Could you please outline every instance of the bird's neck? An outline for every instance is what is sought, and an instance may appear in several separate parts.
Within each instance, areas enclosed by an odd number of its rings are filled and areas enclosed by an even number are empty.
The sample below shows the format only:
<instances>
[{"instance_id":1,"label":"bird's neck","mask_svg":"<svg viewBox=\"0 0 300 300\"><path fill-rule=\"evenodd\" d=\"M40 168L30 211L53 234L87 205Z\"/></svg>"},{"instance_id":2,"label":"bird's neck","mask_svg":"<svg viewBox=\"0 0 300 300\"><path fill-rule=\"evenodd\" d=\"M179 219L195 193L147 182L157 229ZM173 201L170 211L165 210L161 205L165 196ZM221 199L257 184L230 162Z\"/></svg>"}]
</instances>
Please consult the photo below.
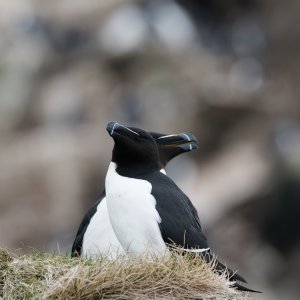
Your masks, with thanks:
<instances>
[{"instance_id":1,"label":"bird's neck","mask_svg":"<svg viewBox=\"0 0 300 300\"><path fill-rule=\"evenodd\" d=\"M135 165L129 164L131 165L124 164L120 164L116 163L116 171L119 175L129 177L136 178L134 177L139 177L148 173L151 173L156 171L160 171L160 167L156 164L133 164Z\"/></svg>"}]
</instances>

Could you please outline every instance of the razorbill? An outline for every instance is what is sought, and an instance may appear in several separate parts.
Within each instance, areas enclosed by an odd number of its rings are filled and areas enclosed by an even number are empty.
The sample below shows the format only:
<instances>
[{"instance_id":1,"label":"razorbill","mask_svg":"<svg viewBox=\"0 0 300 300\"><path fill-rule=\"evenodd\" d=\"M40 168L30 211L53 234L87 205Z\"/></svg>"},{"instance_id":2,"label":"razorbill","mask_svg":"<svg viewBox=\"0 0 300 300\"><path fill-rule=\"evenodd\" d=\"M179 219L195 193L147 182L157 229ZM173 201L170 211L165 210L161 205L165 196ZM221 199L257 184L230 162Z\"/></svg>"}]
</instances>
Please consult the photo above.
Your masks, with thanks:
<instances>
[{"instance_id":1,"label":"razorbill","mask_svg":"<svg viewBox=\"0 0 300 300\"><path fill-rule=\"evenodd\" d=\"M107 131L114 140L114 146L112 154L112 159L107 172L105 183L107 206L111 224L118 239L123 248L131 257L138 257L142 255L163 255L174 246L180 246L190 252L199 252L207 262L211 261L213 257L210 251L206 237L203 232L197 212L190 200L171 179L160 171L159 152L156 142L150 134L138 128L129 128L111 121L107 126ZM234 286L239 290L248 291L254 291L240 285L236 281L247 282L244 278L226 267L221 262L215 261L215 271L219 273L225 273L229 280L235 281Z\"/></svg>"},{"instance_id":2,"label":"razorbill","mask_svg":"<svg viewBox=\"0 0 300 300\"><path fill-rule=\"evenodd\" d=\"M100 254L105 255L111 258L114 258L123 253L123 249L116 236L111 225L108 214L105 193L105 189L99 199L85 215L80 225L73 244L71 254L73 257L82 255L84 257L95 258ZM159 153L159 167L161 172L165 173L164 168L169 161L180 154L186 152L193 150L197 148L197 140L193 134L185 132L177 134L169 134L169 135L153 132L149 132L154 139L158 147Z\"/></svg>"}]
</instances>

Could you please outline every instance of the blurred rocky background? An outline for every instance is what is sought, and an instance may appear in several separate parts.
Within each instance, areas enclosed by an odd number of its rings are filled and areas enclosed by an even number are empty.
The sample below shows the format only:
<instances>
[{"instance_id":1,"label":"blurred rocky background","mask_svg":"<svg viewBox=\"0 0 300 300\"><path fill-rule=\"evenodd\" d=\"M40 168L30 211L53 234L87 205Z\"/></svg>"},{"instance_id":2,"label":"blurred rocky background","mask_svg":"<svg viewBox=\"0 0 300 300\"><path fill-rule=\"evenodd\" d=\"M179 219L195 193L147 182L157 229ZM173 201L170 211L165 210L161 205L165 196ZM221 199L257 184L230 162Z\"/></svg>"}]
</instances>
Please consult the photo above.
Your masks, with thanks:
<instances>
[{"instance_id":1,"label":"blurred rocky background","mask_svg":"<svg viewBox=\"0 0 300 300\"><path fill-rule=\"evenodd\" d=\"M78 0L43 1L33 0L0 0L0 246L11 249L35 249L65 253L69 251L82 216L98 197L103 189L106 170L110 160L112 143L105 130L108 121L115 120L149 130L170 133L190 131L199 137L199 150L183 156L169 165L168 172L190 197L197 208L204 228L216 253L232 267L239 267L239 272L249 279L251 287L265 292L255 299L299 299L300 239L300 51L299 1L217 0L162 1Z\"/></svg>"}]
</instances>

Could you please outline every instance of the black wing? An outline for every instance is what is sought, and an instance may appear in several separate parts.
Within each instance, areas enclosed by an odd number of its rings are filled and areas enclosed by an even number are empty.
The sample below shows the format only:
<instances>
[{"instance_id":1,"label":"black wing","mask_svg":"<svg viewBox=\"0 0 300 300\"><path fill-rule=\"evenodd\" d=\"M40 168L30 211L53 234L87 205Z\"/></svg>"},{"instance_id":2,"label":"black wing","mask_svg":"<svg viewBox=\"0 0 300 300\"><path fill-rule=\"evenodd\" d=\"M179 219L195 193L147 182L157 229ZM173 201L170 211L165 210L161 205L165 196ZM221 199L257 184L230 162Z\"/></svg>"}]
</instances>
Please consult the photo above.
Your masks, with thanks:
<instances>
[{"instance_id":1,"label":"black wing","mask_svg":"<svg viewBox=\"0 0 300 300\"><path fill-rule=\"evenodd\" d=\"M204 249L209 248L206 236L203 233L198 214L195 208L189 199L170 178L159 172L155 172L145 178L147 180L152 184L152 194L156 200L156 208L162 220L160 224L159 224L162 236L165 242L169 244L174 244L189 249ZM220 274L226 272L228 278L233 281L237 281L247 282L244 278L231 270L216 259L214 266L215 271ZM215 259L208 249L202 253L202 256L206 262L210 262Z\"/></svg>"},{"instance_id":2,"label":"black wing","mask_svg":"<svg viewBox=\"0 0 300 300\"><path fill-rule=\"evenodd\" d=\"M82 246L83 242L83 238L91 219L95 213L96 213L98 204L102 201L105 196L105 190L104 190L101 195L99 199L90 209L85 215L80 225L73 243L71 253L71 257L77 257L81 255Z\"/></svg>"},{"instance_id":3,"label":"black wing","mask_svg":"<svg viewBox=\"0 0 300 300\"><path fill-rule=\"evenodd\" d=\"M162 236L165 242L169 244L174 244L186 248L200 249L208 248L207 238L204 235L197 212L190 200L171 179L160 172L155 172L144 178L152 184L152 194L156 200L156 208L162 220L160 224L159 224Z\"/></svg>"}]
</instances>

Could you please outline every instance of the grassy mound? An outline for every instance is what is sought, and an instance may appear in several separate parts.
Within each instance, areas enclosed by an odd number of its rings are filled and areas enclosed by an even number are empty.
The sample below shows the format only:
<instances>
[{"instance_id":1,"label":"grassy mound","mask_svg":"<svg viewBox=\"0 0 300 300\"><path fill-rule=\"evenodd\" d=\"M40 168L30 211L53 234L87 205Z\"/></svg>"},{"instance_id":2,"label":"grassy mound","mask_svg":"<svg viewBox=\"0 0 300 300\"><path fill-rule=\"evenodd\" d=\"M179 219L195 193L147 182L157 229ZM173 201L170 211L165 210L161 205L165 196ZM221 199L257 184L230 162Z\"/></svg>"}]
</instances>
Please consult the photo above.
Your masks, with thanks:
<instances>
[{"instance_id":1,"label":"grassy mound","mask_svg":"<svg viewBox=\"0 0 300 300\"><path fill-rule=\"evenodd\" d=\"M174 253L171 257L159 258L149 261L145 259L133 260L123 257L112 261L100 256L97 260L74 258L68 256L43 253L33 253L17 256L5 250L0 250L0 298L7 299L189 299L215 298L214 297L229 299L249 299L247 295L238 292L231 288L229 283L223 276L219 276L212 272L212 266L208 265L199 258L194 258L187 256L183 256L179 253Z\"/></svg>"}]
</instances>

